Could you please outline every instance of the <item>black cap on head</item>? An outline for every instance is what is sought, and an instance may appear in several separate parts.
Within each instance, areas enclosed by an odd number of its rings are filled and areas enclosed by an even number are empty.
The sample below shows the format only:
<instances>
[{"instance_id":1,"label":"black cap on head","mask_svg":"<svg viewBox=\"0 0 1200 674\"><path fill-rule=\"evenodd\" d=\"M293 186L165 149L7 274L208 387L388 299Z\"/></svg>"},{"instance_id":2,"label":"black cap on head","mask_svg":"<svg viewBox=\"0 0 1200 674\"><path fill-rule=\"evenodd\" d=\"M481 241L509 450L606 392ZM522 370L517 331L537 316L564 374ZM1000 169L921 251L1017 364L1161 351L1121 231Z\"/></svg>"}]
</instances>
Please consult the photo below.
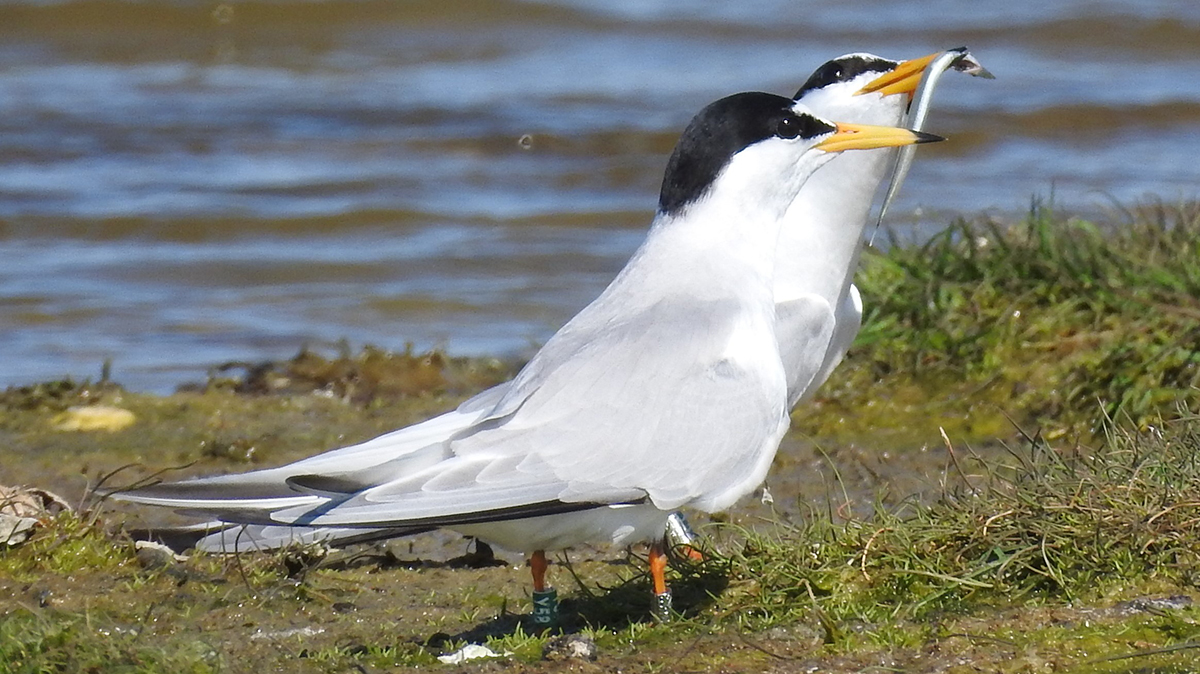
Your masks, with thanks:
<instances>
[{"instance_id":1,"label":"black cap on head","mask_svg":"<svg viewBox=\"0 0 1200 674\"><path fill-rule=\"evenodd\" d=\"M774 94L754 92L731 95L710 104L694 117L677 144L668 162L659 199L659 211L666 214L674 213L701 197L709 188L731 158L746 147L770 138L810 138L834 132L834 127L810 115L796 113L792 108L794 101Z\"/></svg>"},{"instance_id":2,"label":"black cap on head","mask_svg":"<svg viewBox=\"0 0 1200 674\"><path fill-rule=\"evenodd\" d=\"M863 54L855 54L840 57L827 62L817 69L801 87L793 98L798 100L808 92L836 83L849 81L865 72L884 73L894 69L899 63L884 58Z\"/></svg>"}]
</instances>

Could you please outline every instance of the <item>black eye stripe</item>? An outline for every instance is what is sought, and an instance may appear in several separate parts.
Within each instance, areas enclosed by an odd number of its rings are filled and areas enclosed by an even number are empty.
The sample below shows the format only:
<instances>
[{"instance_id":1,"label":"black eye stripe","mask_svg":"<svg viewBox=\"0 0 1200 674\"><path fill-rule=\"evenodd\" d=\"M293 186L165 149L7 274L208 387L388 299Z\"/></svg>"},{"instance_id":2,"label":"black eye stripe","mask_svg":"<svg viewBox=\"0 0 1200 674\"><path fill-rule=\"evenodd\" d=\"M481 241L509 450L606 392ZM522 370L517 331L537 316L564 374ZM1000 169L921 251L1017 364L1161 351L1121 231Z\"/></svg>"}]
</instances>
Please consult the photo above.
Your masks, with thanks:
<instances>
[{"instance_id":1,"label":"black eye stripe","mask_svg":"<svg viewBox=\"0 0 1200 674\"><path fill-rule=\"evenodd\" d=\"M776 136L786 139L792 139L802 136L809 138L832 131L829 126L810 115L800 115L789 112L780 117L776 125Z\"/></svg>"},{"instance_id":2,"label":"black eye stripe","mask_svg":"<svg viewBox=\"0 0 1200 674\"><path fill-rule=\"evenodd\" d=\"M695 117L684 132L668 163L659 200L659 210L664 213L675 212L703 196L735 154L752 145L774 138L812 138L835 131L834 127L808 114L800 114L793 110L794 100L766 93L743 93L727 97L709 105Z\"/></svg>"},{"instance_id":3,"label":"black eye stripe","mask_svg":"<svg viewBox=\"0 0 1200 674\"><path fill-rule=\"evenodd\" d=\"M790 139L795 138L800 134L801 128L800 120L794 116L784 116L778 121L777 126L776 135L781 138Z\"/></svg>"},{"instance_id":4,"label":"black eye stripe","mask_svg":"<svg viewBox=\"0 0 1200 674\"><path fill-rule=\"evenodd\" d=\"M797 99L814 90L820 89L835 83L849 81L866 72L884 73L896 68L897 62L891 61L877 57L862 55L842 56L827 62L816 70L797 92L793 98Z\"/></svg>"}]
</instances>

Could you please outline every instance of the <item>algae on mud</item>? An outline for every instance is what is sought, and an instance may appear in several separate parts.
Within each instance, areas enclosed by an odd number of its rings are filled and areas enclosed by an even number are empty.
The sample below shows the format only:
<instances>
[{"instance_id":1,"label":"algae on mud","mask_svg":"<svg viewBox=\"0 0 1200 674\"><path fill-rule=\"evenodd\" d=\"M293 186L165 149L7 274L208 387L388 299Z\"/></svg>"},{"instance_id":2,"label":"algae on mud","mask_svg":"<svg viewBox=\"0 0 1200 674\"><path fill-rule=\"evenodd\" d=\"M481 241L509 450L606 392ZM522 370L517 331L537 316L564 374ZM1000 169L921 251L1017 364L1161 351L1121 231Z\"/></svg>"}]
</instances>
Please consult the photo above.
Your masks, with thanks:
<instances>
[{"instance_id":1,"label":"algae on mud","mask_svg":"<svg viewBox=\"0 0 1200 674\"><path fill-rule=\"evenodd\" d=\"M603 559L573 560L573 571L583 580L562 605L568 628L596 639L602 654L596 663L572 663L586 671L685 669L689 671L858 671L879 665L911 671L1185 671L1200 646L1200 461L1200 418L1167 422L1160 431L1115 433L1107 444L1090 451L1033 441L1015 448L1007 465L978 462L967 451L957 464L966 478L934 500L844 521L816 509L802 524L754 531L730 525L708 528L713 546L707 561L675 568L679 621L665 626L640 623L649 594L642 561L614 565ZM413 559L401 545L364 555L297 557L295 553L225 557L198 555L174 566L144 565L110 518L84 515L53 519L27 544L0 555L0 592L13 600L0 606L0 671L251 671L264 668L324 672L434 665L433 656L472 640L515 653L503 666L516 671L559 671L562 665L538 660L545 637L522 629L528 606L523 574L510 567L457 568Z\"/></svg>"},{"instance_id":2,"label":"algae on mud","mask_svg":"<svg viewBox=\"0 0 1200 674\"><path fill-rule=\"evenodd\" d=\"M830 499L796 499L774 524L757 519L772 509L752 504L710 530L715 550L707 563L676 570L682 619L668 626L643 625L645 587L640 560L572 555L572 569L583 581L563 602L568 625L598 640L601 659L571 664L583 670L854 671L876 666L914 671L1185 671L1200 651L1200 592L1200 422L1197 418L1200 210L1195 204L1137 210L1121 228L1062 218L1037 203L1023 223L961 222L923 246L898 246L867 256L859 282L869 311L861 339L817 399L794 414L794 429L774 472L805 474L828 468L836 494L856 470L863 482ZM538 661L544 639L520 628L528 607L523 574L510 568L453 569L404 540L359 557L195 556L176 568L143 568L121 529L122 512L86 510L46 522L28 543L0 555L0 611L0 671L339 671L435 665L434 655L469 638L517 654L498 668L555 672L563 665ZM129 393L112 384L49 383L0 393L0 436L7 458L0 482L33 484L77 497L100 476L132 461L189 475L278 463L373 436L438 412L509 373L509 365L404 353L392 375L382 370L393 357L377 350L328 358L305 352L295 362L251 368L242 380L219 378L166 398ZM138 420L131 428L100 434L54 430L51 419L65 408L91 403L128 409ZM920 446L935 471L920 500L870 492L895 477L888 454L908 461ZM795 483L773 473L771 485L777 500ZM386 384L407 371L420 386Z\"/></svg>"}]
</instances>

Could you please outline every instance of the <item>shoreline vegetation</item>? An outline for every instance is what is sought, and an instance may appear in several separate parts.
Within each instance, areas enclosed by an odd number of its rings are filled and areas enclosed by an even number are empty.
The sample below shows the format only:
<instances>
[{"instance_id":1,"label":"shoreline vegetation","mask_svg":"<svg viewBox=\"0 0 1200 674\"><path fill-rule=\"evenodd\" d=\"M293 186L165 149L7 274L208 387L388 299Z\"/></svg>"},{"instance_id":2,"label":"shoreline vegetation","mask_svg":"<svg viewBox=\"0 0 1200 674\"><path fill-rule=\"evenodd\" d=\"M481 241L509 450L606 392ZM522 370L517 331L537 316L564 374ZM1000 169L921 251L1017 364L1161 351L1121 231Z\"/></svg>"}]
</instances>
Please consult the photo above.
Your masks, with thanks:
<instances>
[{"instance_id":1,"label":"shoreline vegetation","mask_svg":"<svg viewBox=\"0 0 1200 674\"><path fill-rule=\"evenodd\" d=\"M0 515L37 521L15 544L0 543L0 604L0 672L370 672L442 667L435 658L472 641L509 655L493 663L460 666L472 671L638 671L1185 672L1200 659L1200 305L1200 203L1156 204L1124 210L1103 222L1076 219L1036 200L1021 223L958 220L927 242L868 252L857 280L868 313L857 343L815 400L793 413L793 432L826 449L855 444L865 452L940 451L946 470L922 497L880 496L863 511L848 496L760 527L720 520L703 527L710 553L704 562L677 564L672 578L680 619L663 626L650 623L642 551L560 559L556 568L565 632L595 643L598 657L570 659L558 637L529 633L526 573L485 553L436 562L401 541L372 549L178 558L160 549L134 546L126 512L84 496L105 477L109 487L147 476L124 465L185 466L168 477L269 466L417 422L514 373L520 363L368 348L329 355L303 351L290 361L218 367L207 381L166 397L131 393L110 382L49 382L0 392L0 436L6 451L0 481L58 491L70 504L0 494Z\"/></svg>"}]
</instances>

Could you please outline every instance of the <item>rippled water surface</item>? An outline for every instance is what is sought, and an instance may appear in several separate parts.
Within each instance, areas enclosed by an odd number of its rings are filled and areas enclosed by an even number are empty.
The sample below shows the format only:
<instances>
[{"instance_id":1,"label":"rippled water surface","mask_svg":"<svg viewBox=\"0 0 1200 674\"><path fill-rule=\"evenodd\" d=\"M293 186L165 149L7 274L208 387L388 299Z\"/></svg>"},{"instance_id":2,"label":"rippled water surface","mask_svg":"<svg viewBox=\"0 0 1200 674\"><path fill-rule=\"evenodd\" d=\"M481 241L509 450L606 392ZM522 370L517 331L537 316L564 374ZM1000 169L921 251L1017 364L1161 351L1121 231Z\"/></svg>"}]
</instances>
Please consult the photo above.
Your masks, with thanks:
<instances>
[{"instance_id":1,"label":"rippled water surface","mask_svg":"<svg viewBox=\"0 0 1200 674\"><path fill-rule=\"evenodd\" d=\"M444 346L454 353L510 354L530 349L599 292L638 243L651 215L667 153L690 116L707 102L734 91L758 89L790 95L822 61L851 50L907 59L964 43L999 77L994 82L947 75L928 126L952 141L923 149L890 220L897 228L939 226L949 213L1014 212L1053 189L1057 203L1086 210L1158 196L1171 202L1200 194L1200 4L1193 0L970 3L956 2L746 2L427 0L190 2L94 0L0 2L0 387L63 375L95 376L110 357L116 379L136 389L165 391L226 359L290 357L305 342L347 338L353 344Z\"/></svg>"}]
</instances>

